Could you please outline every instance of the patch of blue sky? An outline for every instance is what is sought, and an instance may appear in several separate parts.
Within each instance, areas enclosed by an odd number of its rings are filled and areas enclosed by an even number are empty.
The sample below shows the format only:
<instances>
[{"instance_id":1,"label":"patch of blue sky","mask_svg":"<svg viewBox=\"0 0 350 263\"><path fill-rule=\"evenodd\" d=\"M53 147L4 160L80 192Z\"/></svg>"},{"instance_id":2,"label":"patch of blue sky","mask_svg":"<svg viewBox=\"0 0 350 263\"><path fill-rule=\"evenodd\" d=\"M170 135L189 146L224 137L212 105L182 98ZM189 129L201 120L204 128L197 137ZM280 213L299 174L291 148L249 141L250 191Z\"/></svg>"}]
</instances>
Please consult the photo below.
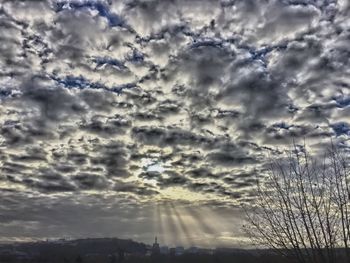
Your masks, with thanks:
<instances>
[{"instance_id":1,"label":"patch of blue sky","mask_svg":"<svg viewBox=\"0 0 350 263\"><path fill-rule=\"evenodd\" d=\"M53 79L57 82L62 85L66 88L74 88L83 89L87 88L98 89L107 89L106 86L100 83L96 83L90 82L83 77L81 76L67 76L63 78L52 76L52 80Z\"/></svg>"},{"instance_id":2,"label":"patch of blue sky","mask_svg":"<svg viewBox=\"0 0 350 263\"><path fill-rule=\"evenodd\" d=\"M350 106L350 97L344 96L340 96L338 97L334 97L333 99L336 103L338 108L344 108Z\"/></svg>"},{"instance_id":3,"label":"patch of blue sky","mask_svg":"<svg viewBox=\"0 0 350 263\"><path fill-rule=\"evenodd\" d=\"M273 127L283 129L288 129L292 127L293 127L293 125L289 125L284 122L278 122L280 123L276 123L271 126Z\"/></svg>"},{"instance_id":4,"label":"patch of blue sky","mask_svg":"<svg viewBox=\"0 0 350 263\"><path fill-rule=\"evenodd\" d=\"M208 39L204 39L202 40L196 40L190 45L190 49L193 49L201 47L208 47L223 48L223 42L222 40Z\"/></svg>"},{"instance_id":5,"label":"patch of blue sky","mask_svg":"<svg viewBox=\"0 0 350 263\"><path fill-rule=\"evenodd\" d=\"M297 112L299 109L298 107L292 104L288 104L287 109L288 112L293 114Z\"/></svg>"},{"instance_id":6,"label":"patch of blue sky","mask_svg":"<svg viewBox=\"0 0 350 263\"><path fill-rule=\"evenodd\" d=\"M118 26L122 26L125 24L124 23L123 19L116 14L112 13L109 9L108 6L100 1L87 0L85 1L57 1L55 5L56 12L59 12L68 9L72 9L76 10L83 9L87 9L96 10L100 16L104 17L108 20L109 26L114 27Z\"/></svg>"},{"instance_id":7,"label":"patch of blue sky","mask_svg":"<svg viewBox=\"0 0 350 263\"><path fill-rule=\"evenodd\" d=\"M130 62L133 63L140 63L144 61L144 54L137 50L138 49L133 49L132 52L129 52L126 57L125 60Z\"/></svg>"},{"instance_id":8,"label":"patch of blue sky","mask_svg":"<svg viewBox=\"0 0 350 263\"><path fill-rule=\"evenodd\" d=\"M20 91L16 89L8 87L0 87L0 100L10 99L11 98L15 97L15 96L20 94Z\"/></svg>"},{"instance_id":9,"label":"patch of blue sky","mask_svg":"<svg viewBox=\"0 0 350 263\"><path fill-rule=\"evenodd\" d=\"M97 82L91 82L83 77L84 76L73 76L69 75L71 76L66 76L62 78L56 76L52 76L50 77L63 87L69 89L97 89L115 93L120 94L122 93L124 89L128 89L135 88L137 85L134 83L126 83L118 86L108 87L105 85L101 83Z\"/></svg>"},{"instance_id":10,"label":"patch of blue sky","mask_svg":"<svg viewBox=\"0 0 350 263\"><path fill-rule=\"evenodd\" d=\"M338 136L346 134L344 135L350 135L350 127L348 123L344 122L337 122L339 123L335 123L331 125L330 125L335 133L337 137Z\"/></svg>"},{"instance_id":11,"label":"patch of blue sky","mask_svg":"<svg viewBox=\"0 0 350 263\"><path fill-rule=\"evenodd\" d=\"M11 90L4 89L0 89L0 98L7 97L11 96L12 92Z\"/></svg>"}]
</instances>

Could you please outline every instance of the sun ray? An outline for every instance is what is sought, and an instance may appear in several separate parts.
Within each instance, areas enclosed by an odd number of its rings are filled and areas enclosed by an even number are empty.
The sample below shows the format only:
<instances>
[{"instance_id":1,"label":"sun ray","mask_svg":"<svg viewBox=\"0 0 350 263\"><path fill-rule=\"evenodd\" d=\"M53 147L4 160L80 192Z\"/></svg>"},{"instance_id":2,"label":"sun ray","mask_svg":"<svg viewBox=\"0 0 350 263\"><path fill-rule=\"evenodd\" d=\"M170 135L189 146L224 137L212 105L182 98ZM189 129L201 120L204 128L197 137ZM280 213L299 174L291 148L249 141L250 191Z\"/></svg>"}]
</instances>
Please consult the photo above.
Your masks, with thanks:
<instances>
[{"instance_id":1,"label":"sun ray","mask_svg":"<svg viewBox=\"0 0 350 263\"><path fill-rule=\"evenodd\" d=\"M165 222L166 222L165 224L167 231L167 235L169 238L169 242L171 242L171 245L175 245L178 243L179 239L178 230L176 224L176 223L173 217L172 212L168 206L168 205L165 204L162 208L164 210Z\"/></svg>"},{"instance_id":2,"label":"sun ray","mask_svg":"<svg viewBox=\"0 0 350 263\"><path fill-rule=\"evenodd\" d=\"M186 209L182 208L182 213L184 218L186 218L186 222L190 229L190 232L193 243L193 245L197 246L201 246L204 245L209 248L209 244L204 237L205 237L205 233L203 236L203 232L198 224L196 219L191 216L187 211Z\"/></svg>"},{"instance_id":3,"label":"sun ray","mask_svg":"<svg viewBox=\"0 0 350 263\"><path fill-rule=\"evenodd\" d=\"M187 246L188 245L193 245L193 241L188 228L181 215L181 213L179 213L176 207L173 202L170 202L171 209L173 213L176 217L181 229L185 236Z\"/></svg>"},{"instance_id":4,"label":"sun ray","mask_svg":"<svg viewBox=\"0 0 350 263\"><path fill-rule=\"evenodd\" d=\"M187 206L186 209L187 211L195 220L196 221L203 232L208 234L213 235L216 233L215 229L209 224L206 222L205 218L209 218L206 216L208 215L204 216L203 215L199 210L192 207Z\"/></svg>"},{"instance_id":5,"label":"sun ray","mask_svg":"<svg viewBox=\"0 0 350 263\"><path fill-rule=\"evenodd\" d=\"M157 225L155 235L159 237L166 243L169 241L167 235L164 231L163 213L162 215L161 210L160 204L157 203L155 210L156 210L156 217L155 224Z\"/></svg>"}]
</instances>

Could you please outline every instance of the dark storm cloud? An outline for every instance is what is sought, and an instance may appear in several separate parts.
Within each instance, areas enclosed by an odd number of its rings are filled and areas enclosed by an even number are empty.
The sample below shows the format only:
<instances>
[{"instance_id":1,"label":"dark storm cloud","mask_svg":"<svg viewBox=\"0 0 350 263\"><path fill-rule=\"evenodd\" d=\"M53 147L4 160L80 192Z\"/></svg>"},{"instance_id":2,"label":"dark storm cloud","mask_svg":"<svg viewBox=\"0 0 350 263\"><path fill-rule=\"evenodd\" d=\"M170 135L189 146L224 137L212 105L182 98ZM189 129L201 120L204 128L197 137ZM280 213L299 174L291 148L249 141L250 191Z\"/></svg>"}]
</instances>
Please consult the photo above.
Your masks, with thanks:
<instances>
[{"instance_id":1,"label":"dark storm cloud","mask_svg":"<svg viewBox=\"0 0 350 263\"><path fill-rule=\"evenodd\" d=\"M22 122L18 121L6 120L2 123L2 127L0 129L0 133L6 143L7 147L15 147L33 143L37 140L48 140L52 139L56 137L56 133L47 127L45 120L28 118L30 119Z\"/></svg>"},{"instance_id":2,"label":"dark storm cloud","mask_svg":"<svg viewBox=\"0 0 350 263\"><path fill-rule=\"evenodd\" d=\"M88 154L75 151L70 151L72 152L68 152L66 156L62 156L60 157L67 158L66 160L68 160L76 165L82 165L86 163L89 157L89 155ZM60 155L55 155L58 156Z\"/></svg>"},{"instance_id":3,"label":"dark storm cloud","mask_svg":"<svg viewBox=\"0 0 350 263\"><path fill-rule=\"evenodd\" d=\"M118 232L120 238L130 238L130 231L134 229L141 233L142 225L149 222L147 219L151 213L150 207L136 207L126 200L115 196L102 198L104 197L89 196L77 194L73 195L68 195L57 200L56 198L45 198L32 196L28 198L24 193L9 191L1 191L2 195L2 202L0 206L3 211L0 216L0 220L3 226L7 226L0 231L5 240L15 238L29 237L36 238L56 238L60 236L60 233L69 233L73 236L80 237L96 236L95 229L98 229L98 237L113 237L114 233ZM150 239L152 235L152 229L150 229L150 233L145 235ZM114 223L119 220L124 223L118 224ZM18 210L22 211L19 215ZM107 206L112 209L106 209ZM88 220L81 220L84 218ZM6 208L6 211L2 208ZM136 220L130 220L131 218Z\"/></svg>"},{"instance_id":4,"label":"dark storm cloud","mask_svg":"<svg viewBox=\"0 0 350 263\"><path fill-rule=\"evenodd\" d=\"M275 142L276 143L286 144L290 143L293 139L304 138L311 136L317 136L317 134L320 136L326 136L331 134L325 132L321 134L318 130L319 126L305 125L297 125L289 124L282 122L280 123L275 123L265 129L265 140L270 142L271 143Z\"/></svg>"},{"instance_id":5,"label":"dark storm cloud","mask_svg":"<svg viewBox=\"0 0 350 263\"><path fill-rule=\"evenodd\" d=\"M193 169L189 171L188 170L188 174L192 177L197 178L215 178L218 176L214 174L213 174L210 168L206 167L201 167L199 168Z\"/></svg>"},{"instance_id":6,"label":"dark storm cloud","mask_svg":"<svg viewBox=\"0 0 350 263\"><path fill-rule=\"evenodd\" d=\"M83 101L92 109L98 111L110 111L113 106L114 102L115 102L114 97L109 94L108 93L95 90L84 90L80 95Z\"/></svg>"},{"instance_id":7,"label":"dark storm cloud","mask_svg":"<svg viewBox=\"0 0 350 263\"><path fill-rule=\"evenodd\" d=\"M38 107L40 111L41 116L40 117L45 120L46 119L50 121L59 121L70 117L75 114L82 114L85 110L83 106L79 100L72 94L68 90L62 89L55 87L40 87L40 84L34 82L31 80L24 83L22 88L23 94L20 99L29 105L26 106L33 107Z\"/></svg>"},{"instance_id":8,"label":"dark storm cloud","mask_svg":"<svg viewBox=\"0 0 350 263\"><path fill-rule=\"evenodd\" d=\"M256 159L255 161L254 158L247 156L229 152L221 151L216 151L218 152L213 152L208 155L207 157L208 161L211 161L216 164L225 166L238 165L243 165L247 163L256 163Z\"/></svg>"},{"instance_id":9,"label":"dark storm cloud","mask_svg":"<svg viewBox=\"0 0 350 263\"><path fill-rule=\"evenodd\" d=\"M53 165L53 168L59 172L64 173L71 173L75 171L76 169L76 167L72 165L68 165L63 163L60 163Z\"/></svg>"},{"instance_id":10,"label":"dark storm cloud","mask_svg":"<svg viewBox=\"0 0 350 263\"><path fill-rule=\"evenodd\" d=\"M158 180L160 188L161 187L180 186L184 186L188 181L188 180L185 176L181 175L176 172L172 171L167 171L165 174L168 176L165 178L160 178L162 179Z\"/></svg>"},{"instance_id":11,"label":"dark storm cloud","mask_svg":"<svg viewBox=\"0 0 350 263\"><path fill-rule=\"evenodd\" d=\"M168 170L161 174L158 172L147 171L140 174L139 175L140 178L151 180L155 180L158 186L162 188L165 188L173 186L185 186L188 181L189 181L187 177L183 175L181 175L174 171Z\"/></svg>"},{"instance_id":12,"label":"dark storm cloud","mask_svg":"<svg viewBox=\"0 0 350 263\"><path fill-rule=\"evenodd\" d=\"M119 193L131 193L136 195L145 196L151 196L157 194L158 192L150 186L143 186L135 182L131 182L125 183L121 181L116 181L113 190L114 190Z\"/></svg>"},{"instance_id":13,"label":"dark storm cloud","mask_svg":"<svg viewBox=\"0 0 350 263\"><path fill-rule=\"evenodd\" d=\"M146 144L153 144L162 146L163 145L184 145L201 146L205 147L215 143L215 138L208 137L185 130L170 127L168 128L163 127L159 126L160 127L154 127L142 126L133 128L132 132L135 138L142 142Z\"/></svg>"},{"instance_id":14,"label":"dark storm cloud","mask_svg":"<svg viewBox=\"0 0 350 263\"><path fill-rule=\"evenodd\" d=\"M131 127L131 121L126 119L121 116L116 115L116 116L107 118L103 116L93 116L89 122L80 124L80 128L83 130L89 131L89 132L98 134L102 136L108 136L120 134L124 134L129 127Z\"/></svg>"},{"instance_id":15,"label":"dark storm cloud","mask_svg":"<svg viewBox=\"0 0 350 263\"><path fill-rule=\"evenodd\" d=\"M80 173L79 173L73 177L73 179L78 185L81 189L103 189L107 187L108 183L106 179L102 176L98 174L86 173L87 172L83 173L84 172Z\"/></svg>"},{"instance_id":16,"label":"dark storm cloud","mask_svg":"<svg viewBox=\"0 0 350 263\"><path fill-rule=\"evenodd\" d=\"M229 187L225 187L215 182L210 182L212 183L193 183L189 185L189 189L196 191L197 191L210 194L216 194L220 196L225 196L229 197L233 199L239 199L242 195L239 191L239 187L235 188Z\"/></svg>"},{"instance_id":17,"label":"dark storm cloud","mask_svg":"<svg viewBox=\"0 0 350 263\"><path fill-rule=\"evenodd\" d=\"M43 177L38 180L34 180L29 178L22 181L28 187L32 189L37 190L44 193L55 193L69 192L73 191L77 189L75 185L70 182L69 180L65 180L58 175L48 175L46 174L41 176ZM58 176L55 178L46 178L46 176Z\"/></svg>"},{"instance_id":18,"label":"dark storm cloud","mask_svg":"<svg viewBox=\"0 0 350 263\"><path fill-rule=\"evenodd\" d=\"M130 173L128 169L128 161L129 155L126 146L122 142L112 141L107 144L103 145L95 145L94 150L95 156L91 157L90 162L94 165L102 165L106 170L108 177L128 177Z\"/></svg>"},{"instance_id":19,"label":"dark storm cloud","mask_svg":"<svg viewBox=\"0 0 350 263\"><path fill-rule=\"evenodd\" d=\"M76 187L69 179L64 177L59 173L56 172L49 168L42 168L34 169L29 166L21 165L14 163L7 163L2 167L2 172L5 177L3 180L13 184L15 184L27 187L29 189L45 193L66 192L75 191Z\"/></svg>"},{"instance_id":20,"label":"dark storm cloud","mask_svg":"<svg viewBox=\"0 0 350 263\"><path fill-rule=\"evenodd\" d=\"M0 205L1 219L9 224L0 229L2 236L21 236L19 230L11 227L11 220L17 228L23 222L31 222L31 227L24 229L27 237L38 235L36 224L42 224L47 234L53 236L67 227L78 236L84 231L91 233L92 225L100 220L110 223L100 226L103 234L114 219L112 210L120 212L134 228L142 216L133 210L134 206L142 210L147 202L162 198L169 190L179 188L199 195L199 199L218 206L237 205L241 202L252 202L254 195L254 180L264 175L269 154L278 157L293 140L298 143L305 138L311 151L318 151L331 138L342 147L348 147L350 102L349 81L349 5L346 1L279 0L258 1L166 0L104 1L80 0L74 1L48 0L44 1L3 1L0 16L0 164L2 174L0 181L0 192L5 201ZM69 215L75 209L94 222L78 222ZM11 210L23 213L22 218ZM41 199L33 197L33 193L40 195ZM120 221L114 229L124 225ZM120 199L114 204L115 195Z\"/></svg>"},{"instance_id":21,"label":"dark storm cloud","mask_svg":"<svg viewBox=\"0 0 350 263\"><path fill-rule=\"evenodd\" d=\"M207 93L210 86L217 84L221 84L221 76L225 73L224 70L231 62L235 60L235 55L233 51L225 49L221 45L217 45L214 43L201 41L203 42L196 42L191 46L180 56L175 61L179 70L183 73L188 73L190 70L192 78L194 82L189 84L192 84L194 89L195 95L199 95Z\"/></svg>"},{"instance_id":22,"label":"dark storm cloud","mask_svg":"<svg viewBox=\"0 0 350 263\"><path fill-rule=\"evenodd\" d=\"M39 147L34 147L36 146L32 147L27 147L24 154L10 155L9 155L12 160L16 162L22 162L27 163L41 161L47 161L47 152L43 149Z\"/></svg>"}]
</instances>

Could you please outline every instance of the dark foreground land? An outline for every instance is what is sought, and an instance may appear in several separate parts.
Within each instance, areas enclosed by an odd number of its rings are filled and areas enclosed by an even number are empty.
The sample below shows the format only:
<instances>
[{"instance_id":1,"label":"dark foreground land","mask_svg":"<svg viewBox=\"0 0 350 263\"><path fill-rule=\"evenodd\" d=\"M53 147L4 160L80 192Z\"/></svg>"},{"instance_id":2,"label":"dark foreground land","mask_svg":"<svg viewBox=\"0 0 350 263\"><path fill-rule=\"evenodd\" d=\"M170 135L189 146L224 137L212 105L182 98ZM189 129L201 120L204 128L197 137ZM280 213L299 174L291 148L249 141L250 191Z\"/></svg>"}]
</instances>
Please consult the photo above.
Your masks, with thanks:
<instances>
[{"instance_id":1,"label":"dark foreground land","mask_svg":"<svg viewBox=\"0 0 350 263\"><path fill-rule=\"evenodd\" d=\"M11 258L3 258L0 262L3 263L122 263L157 263L155 262L164 263L187 263L185 262L194 263L258 263L292 263L294 262L275 255L248 255L228 254L216 253L212 255L191 254L177 255L179 256L171 255L149 256L135 256L131 255L121 259L110 255L88 256L40 256L29 259Z\"/></svg>"},{"instance_id":2,"label":"dark foreground land","mask_svg":"<svg viewBox=\"0 0 350 263\"><path fill-rule=\"evenodd\" d=\"M185 249L179 250L174 248L166 251L159 252L155 254L151 247L142 243L138 243L131 240L126 240L114 238L102 238L98 239L61 240L41 242L9 244L0 246L0 263L148 263L152 262L169 263L184 263L188 262L193 263L273 263L294 263L291 259L284 258L268 250L217 249Z\"/></svg>"}]
</instances>

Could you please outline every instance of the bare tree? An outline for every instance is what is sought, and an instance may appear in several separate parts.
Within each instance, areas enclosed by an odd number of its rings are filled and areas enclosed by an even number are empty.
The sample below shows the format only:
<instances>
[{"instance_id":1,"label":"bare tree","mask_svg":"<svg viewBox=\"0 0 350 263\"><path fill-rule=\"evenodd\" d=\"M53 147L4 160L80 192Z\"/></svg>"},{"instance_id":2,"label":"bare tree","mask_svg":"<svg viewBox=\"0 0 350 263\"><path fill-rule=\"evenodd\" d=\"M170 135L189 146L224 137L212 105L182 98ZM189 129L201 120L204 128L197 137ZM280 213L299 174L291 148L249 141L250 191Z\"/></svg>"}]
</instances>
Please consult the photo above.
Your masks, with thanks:
<instances>
[{"instance_id":1,"label":"bare tree","mask_svg":"<svg viewBox=\"0 0 350 263\"><path fill-rule=\"evenodd\" d=\"M264 179L257 182L257 200L252 208L246 208L248 224L245 226L245 230L255 243L273 249L282 254L295 257L299 263L325 263L350 262L349 244L350 232L350 194L348 161L344 154L332 146L321 158L311 157L303 147L301 151L295 144L293 150L284 158L270 161L269 174Z\"/></svg>"}]
</instances>

